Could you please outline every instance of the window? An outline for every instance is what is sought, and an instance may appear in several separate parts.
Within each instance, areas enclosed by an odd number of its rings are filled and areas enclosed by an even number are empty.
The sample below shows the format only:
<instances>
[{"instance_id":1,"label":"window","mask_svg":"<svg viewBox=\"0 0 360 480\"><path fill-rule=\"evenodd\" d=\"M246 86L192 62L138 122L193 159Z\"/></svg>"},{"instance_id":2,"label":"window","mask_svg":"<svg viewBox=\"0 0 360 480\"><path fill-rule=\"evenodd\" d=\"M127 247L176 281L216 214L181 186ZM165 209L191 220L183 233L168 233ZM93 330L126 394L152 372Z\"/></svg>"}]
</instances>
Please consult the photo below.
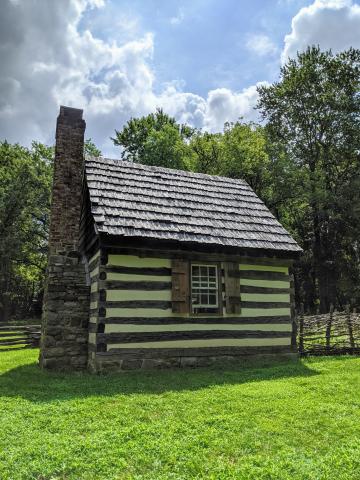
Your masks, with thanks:
<instances>
[{"instance_id":1,"label":"window","mask_svg":"<svg viewBox=\"0 0 360 480\"><path fill-rule=\"evenodd\" d=\"M191 264L191 287L192 309L192 313L217 313L219 309L219 304L218 273L216 265Z\"/></svg>"}]
</instances>

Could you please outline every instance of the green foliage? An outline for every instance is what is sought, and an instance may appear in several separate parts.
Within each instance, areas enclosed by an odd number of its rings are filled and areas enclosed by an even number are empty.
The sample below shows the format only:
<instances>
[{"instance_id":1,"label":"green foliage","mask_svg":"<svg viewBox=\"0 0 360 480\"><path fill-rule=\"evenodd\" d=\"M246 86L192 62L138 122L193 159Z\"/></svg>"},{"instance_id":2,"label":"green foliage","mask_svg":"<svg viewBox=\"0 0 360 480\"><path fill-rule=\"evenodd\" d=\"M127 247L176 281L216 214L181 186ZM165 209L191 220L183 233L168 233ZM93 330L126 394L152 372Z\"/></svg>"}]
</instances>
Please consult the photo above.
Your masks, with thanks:
<instances>
[{"instance_id":1,"label":"green foliage","mask_svg":"<svg viewBox=\"0 0 360 480\"><path fill-rule=\"evenodd\" d=\"M335 55L330 51L324 52L312 46L282 67L280 81L270 86L259 87L260 98L258 107L267 123L266 128L271 144L276 146L281 156L287 159L295 174L292 184L296 197L284 214L290 230L295 231L305 251L297 276L300 290L310 307L319 299L322 312L328 310L330 302L344 303L355 298L359 304L360 299L354 286L360 281L360 268L358 257L360 194L359 188L360 174L360 95L360 51L352 49Z\"/></svg>"},{"instance_id":2,"label":"green foliage","mask_svg":"<svg viewBox=\"0 0 360 480\"><path fill-rule=\"evenodd\" d=\"M155 113L139 118L133 118L128 121L121 131L115 130L116 136L112 139L114 144L122 147L122 158L126 160L149 165L155 165L169 168L180 169L188 169L191 155L187 143L195 131L187 126L176 123L175 119L164 113L161 109L157 109Z\"/></svg>"},{"instance_id":3,"label":"green foliage","mask_svg":"<svg viewBox=\"0 0 360 480\"><path fill-rule=\"evenodd\" d=\"M49 147L34 141L30 149L21 146L17 144L12 145L5 141L0 143L0 322L22 317L26 318L32 315L39 316L41 309L41 301L47 258L47 248L49 225L50 204L53 168L54 147ZM85 141L84 150L85 155L100 156L101 152L89 138Z\"/></svg>"},{"instance_id":4,"label":"green foliage","mask_svg":"<svg viewBox=\"0 0 360 480\"><path fill-rule=\"evenodd\" d=\"M0 352L0 479L5 480L52 479L80 480L127 479L294 480L352 480L357 478L360 467L360 403L359 399L360 377L360 359L347 357L306 359L263 366L261 362L251 366L171 371L132 372L115 375L63 374L40 371L36 364L38 351Z\"/></svg>"},{"instance_id":5,"label":"green foliage","mask_svg":"<svg viewBox=\"0 0 360 480\"><path fill-rule=\"evenodd\" d=\"M197 172L215 175L219 175L221 170L221 164L223 156L223 135L220 133L212 133L197 131L193 136L190 143L190 146L193 153L193 170Z\"/></svg>"},{"instance_id":6,"label":"green foliage","mask_svg":"<svg viewBox=\"0 0 360 480\"><path fill-rule=\"evenodd\" d=\"M34 142L31 149L24 148L17 144L12 145L6 142L0 142L0 319L7 320L15 310L20 314L30 310L32 303L41 290L46 261L50 197L52 178L52 168L53 148Z\"/></svg>"},{"instance_id":7,"label":"green foliage","mask_svg":"<svg viewBox=\"0 0 360 480\"><path fill-rule=\"evenodd\" d=\"M224 152L220 170L221 175L227 176L233 178L245 179L261 198L266 198L268 194L267 190L270 186L271 181L269 168L270 166L269 157L266 151L266 141L262 127L253 123L247 124L238 122L234 124L225 124L223 139L224 148Z\"/></svg>"},{"instance_id":8,"label":"green foliage","mask_svg":"<svg viewBox=\"0 0 360 480\"><path fill-rule=\"evenodd\" d=\"M102 155L101 150L97 148L97 147L90 137L89 139L86 139L84 143L84 154L85 156L89 156L98 157Z\"/></svg>"}]
</instances>

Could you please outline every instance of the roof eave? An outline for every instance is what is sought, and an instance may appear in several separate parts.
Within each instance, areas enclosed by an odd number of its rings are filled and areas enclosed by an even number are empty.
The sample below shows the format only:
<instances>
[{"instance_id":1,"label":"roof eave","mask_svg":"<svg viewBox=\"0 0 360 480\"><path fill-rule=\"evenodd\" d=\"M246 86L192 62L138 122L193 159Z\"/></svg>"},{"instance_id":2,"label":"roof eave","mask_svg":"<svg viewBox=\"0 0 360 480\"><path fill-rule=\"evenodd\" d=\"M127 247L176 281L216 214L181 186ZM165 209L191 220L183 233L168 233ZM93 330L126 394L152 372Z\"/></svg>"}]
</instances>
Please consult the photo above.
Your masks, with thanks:
<instances>
[{"instance_id":1,"label":"roof eave","mask_svg":"<svg viewBox=\"0 0 360 480\"><path fill-rule=\"evenodd\" d=\"M149 237L123 236L119 236L101 232L99 233L100 245L103 247L114 248L129 248L155 250L184 251L192 251L202 253L219 253L232 255L261 257L280 258L293 260L297 260L303 253L303 249L297 250L271 249L242 247L217 244L210 244L194 242L188 242L176 240L165 240Z\"/></svg>"}]
</instances>

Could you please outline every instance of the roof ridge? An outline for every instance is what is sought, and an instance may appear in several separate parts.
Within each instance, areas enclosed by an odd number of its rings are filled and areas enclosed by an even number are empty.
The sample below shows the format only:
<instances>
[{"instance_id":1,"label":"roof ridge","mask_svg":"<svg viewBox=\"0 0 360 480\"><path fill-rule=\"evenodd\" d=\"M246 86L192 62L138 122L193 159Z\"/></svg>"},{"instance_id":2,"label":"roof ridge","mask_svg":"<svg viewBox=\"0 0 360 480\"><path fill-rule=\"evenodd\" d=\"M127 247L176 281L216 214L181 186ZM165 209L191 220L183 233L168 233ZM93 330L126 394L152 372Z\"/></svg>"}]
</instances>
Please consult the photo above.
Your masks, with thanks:
<instances>
[{"instance_id":1,"label":"roof ridge","mask_svg":"<svg viewBox=\"0 0 360 480\"><path fill-rule=\"evenodd\" d=\"M97 157L91 156L86 156L85 161L90 163L95 161L95 162L100 164L104 164L108 161L119 163L121 166L130 167L136 169L156 172L157 171L170 175L177 176L189 176L195 178L200 178L218 181L218 180L238 184L249 186L251 188L249 184L243 179L236 179L224 176L207 174L199 172L194 172L186 170L167 168L169 167L164 167L149 165L144 164L120 159L112 158L101 156Z\"/></svg>"}]
</instances>

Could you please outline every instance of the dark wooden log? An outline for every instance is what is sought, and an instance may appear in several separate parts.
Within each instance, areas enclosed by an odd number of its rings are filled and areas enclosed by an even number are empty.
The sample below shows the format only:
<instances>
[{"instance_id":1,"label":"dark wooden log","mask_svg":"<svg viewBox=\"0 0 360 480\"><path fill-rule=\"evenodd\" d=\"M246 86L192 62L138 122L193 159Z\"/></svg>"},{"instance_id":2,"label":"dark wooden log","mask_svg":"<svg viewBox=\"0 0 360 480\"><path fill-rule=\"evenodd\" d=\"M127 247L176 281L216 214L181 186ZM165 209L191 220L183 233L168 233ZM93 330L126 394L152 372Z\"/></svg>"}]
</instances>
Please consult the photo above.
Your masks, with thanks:
<instances>
[{"instance_id":1,"label":"dark wooden log","mask_svg":"<svg viewBox=\"0 0 360 480\"><path fill-rule=\"evenodd\" d=\"M241 293L246 293L267 294L290 294L290 288L279 288L265 287L261 287L242 285L241 288Z\"/></svg>"},{"instance_id":2,"label":"dark wooden log","mask_svg":"<svg viewBox=\"0 0 360 480\"><path fill-rule=\"evenodd\" d=\"M265 280L285 281L289 282L289 275L286 274L281 272L266 271L246 270L239 270L241 271L234 272L234 275L244 279Z\"/></svg>"},{"instance_id":3,"label":"dark wooden log","mask_svg":"<svg viewBox=\"0 0 360 480\"><path fill-rule=\"evenodd\" d=\"M168 301L148 300L131 300L129 301L110 301L104 302L103 306L106 308L127 308L131 309L142 308L147 308L164 310L165 309L172 309L172 302Z\"/></svg>"},{"instance_id":4,"label":"dark wooden log","mask_svg":"<svg viewBox=\"0 0 360 480\"><path fill-rule=\"evenodd\" d=\"M244 308L264 309L281 308L289 308L290 310L290 303L288 302L259 302L253 301L255 302L247 301L241 301L241 307Z\"/></svg>"},{"instance_id":5,"label":"dark wooden log","mask_svg":"<svg viewBox=\"0 0 360 480\"><path fill-rule=\"evenodd\" d=\"M98 341L106 343L129 343L167 341L190 340L226 339L237 339L254 338L258 339L281 338L291 338L291 332L275 331L262 331L250 330L236 331L214 330L207 330L205 331L155 332L134 332L120 333L98 334Z\"/></svg>"},{"instance_id":6,"label":"dark wooden log","mask_svg":"<svg viewBox=\"0 0 360 480\"><path fill-rule=\"evenodd\" d=\"M171 276L171 269L165 267L149 268L151 267L143 268L134 267L114 266L108 265L105 267L107 272L138 275L161 276Z\"/></svg>"},{"instance_id":7,"label":"dark wooden log","mask_svg":"<svg viewBox=\"0 0 360 480\"><path fill-rule=\"evenodd\" d=\"M14 340L12 340L0 339L0 345L8 346L13 345L24 344L29 342L28 336L23 338L21 338Z\"/></svg>"},{"instance_id":8,"label":"dark wooden log","mask_svg":"<svg viewBox=\"0 0 360 480\"><path fill-rule=\"evenodd\" d=\"M148 325L171 324L188 324L186 323L194 324L241 324L290 324L291 321L290 316L271 316L249 317L226 317L212 316L210 317L198 316L192 317L134 317L110 317L105 319L106 324L131 324L142 325L140 324Z\"/></svg>"},{"instance_id":9,"label":"dark wooden log","mask_svg":"<svg viewBox=\"0 0 360 480\"><path fill-rule=\"evenodd\" d=\"M172 286L171 282L151 281L123 281L107 280L105 285L108 290L135 290L154 291L167 290L171 290Z\"/></svg>"}]
</instances>

